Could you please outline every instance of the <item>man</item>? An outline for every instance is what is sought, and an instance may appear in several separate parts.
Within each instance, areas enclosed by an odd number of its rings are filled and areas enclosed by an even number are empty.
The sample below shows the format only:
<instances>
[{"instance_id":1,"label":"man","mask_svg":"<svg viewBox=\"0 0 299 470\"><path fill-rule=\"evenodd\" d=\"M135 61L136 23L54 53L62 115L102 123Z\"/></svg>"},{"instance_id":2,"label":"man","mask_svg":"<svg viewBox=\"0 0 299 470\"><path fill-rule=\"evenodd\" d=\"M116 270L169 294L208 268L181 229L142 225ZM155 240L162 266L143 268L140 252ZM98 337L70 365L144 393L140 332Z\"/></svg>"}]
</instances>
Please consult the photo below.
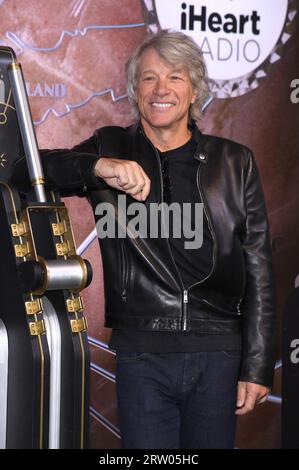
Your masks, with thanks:
<instances>
[{"instance_id":1,"label":"man","mask_svg":"<svg viewBox=\"0 0 299 470\"><path fill-rule=\"evenodd\" d=\"M160 233L158 237L126 236L107 237L100 240L104 272L106 315L106 326L113 328L110 346L116 349L116 378L120 425L124 448L233 448L237 415L243 415L265 401L272 383L274 359L274 298L267 219L257 169L250 150L239 144L225 139L201 134L195 124L207 95L206 72L201 52L193 40L181 33L162 31L145 40L132 55L127 67L128 96L139 116L137 124L128 128L110 127L97 130L91 138L72 149L43 152L44 171L49 185L60 191L86 194L99 215L99 203L108 202L114 209L119 224L124 215L119 212L118 197L126 195L126 210L136 200L149 212L152 203L191 204L190 221L193 228L197 225L196 203L203 203L203 242L201 248L187 249L185 232L178 239L171 233L167 239ZM165 222L163 213L159 220Z\"/></svg>"}]
</instances>

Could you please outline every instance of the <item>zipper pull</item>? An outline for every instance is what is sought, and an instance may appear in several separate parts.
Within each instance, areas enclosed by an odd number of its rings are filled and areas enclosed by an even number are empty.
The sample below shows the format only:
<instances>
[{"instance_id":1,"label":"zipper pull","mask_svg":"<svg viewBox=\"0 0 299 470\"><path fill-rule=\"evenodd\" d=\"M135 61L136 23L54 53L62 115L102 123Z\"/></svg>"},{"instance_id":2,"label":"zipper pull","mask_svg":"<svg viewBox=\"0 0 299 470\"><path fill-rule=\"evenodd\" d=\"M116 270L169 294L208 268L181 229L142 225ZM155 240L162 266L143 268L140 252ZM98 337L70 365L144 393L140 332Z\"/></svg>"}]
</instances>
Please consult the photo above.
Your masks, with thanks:
<instances>
[{"instance_id":1,"label":"zipper pull","mask_svg":"<svg viewBox=\"0 0 299 470\"><path fill-rule=\"evenodd\" d=\"M183 310L183 323L182 327L183 331L187 331L187 311L188 305L187 307L188 301L188 292L189 291L185 290L183 292L183 301L184 305Z\"/></svg>"},{"instance_id":2,"label":"zipper pull","mask_svg":"<svg viewBox=\"0 0 299 470\"><path fill-rule=\"evenodd\" d=\"M123 302L127 302L127 300L126 289L124 289L121 295L121 301Z\"/></svg>"}]
</instances>

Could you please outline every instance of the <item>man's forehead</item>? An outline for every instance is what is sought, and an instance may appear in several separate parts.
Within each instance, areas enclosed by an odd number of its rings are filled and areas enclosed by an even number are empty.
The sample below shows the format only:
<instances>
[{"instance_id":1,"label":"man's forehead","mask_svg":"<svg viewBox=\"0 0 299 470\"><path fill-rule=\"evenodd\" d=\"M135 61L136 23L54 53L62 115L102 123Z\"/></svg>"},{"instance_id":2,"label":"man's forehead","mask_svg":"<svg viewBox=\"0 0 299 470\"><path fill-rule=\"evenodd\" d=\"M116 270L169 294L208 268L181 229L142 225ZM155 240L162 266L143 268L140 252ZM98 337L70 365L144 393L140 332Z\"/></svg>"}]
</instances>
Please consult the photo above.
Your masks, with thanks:
<instances>
[{"instance_id":1,"label":"man's forehead","mask_svg":"<svg viewBox=\"0 0 299 470\"><path fill-rule=\"evenodd\" d=\"M182 64L172 63L163 58L160 54L156 53L157 54L146 54L147 51L143 51L145 52L141 55L138 68L140 73L151 72L155 71L158 67L162 67L167 69L172 72L181 73L188 73L187 67Z\"/></svg>"}]
</instances>

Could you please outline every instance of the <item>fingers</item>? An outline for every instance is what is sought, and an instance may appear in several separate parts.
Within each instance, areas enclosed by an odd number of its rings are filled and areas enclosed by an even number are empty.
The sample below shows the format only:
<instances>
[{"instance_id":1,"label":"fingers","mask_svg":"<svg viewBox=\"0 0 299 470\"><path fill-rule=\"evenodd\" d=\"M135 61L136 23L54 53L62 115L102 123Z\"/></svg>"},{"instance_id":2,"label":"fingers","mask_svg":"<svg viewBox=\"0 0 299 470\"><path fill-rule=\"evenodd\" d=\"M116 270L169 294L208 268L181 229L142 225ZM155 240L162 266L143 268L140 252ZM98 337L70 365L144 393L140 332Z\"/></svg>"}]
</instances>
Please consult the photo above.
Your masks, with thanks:
<instances>
[{"instance_id":1,"label":"fingers","mask_svg":"<svg viewBox=\"0 0 299 470\"><path fill-rule=\"evenodd\" d=\"M236 415L244 415L253 410L255 406L256 402L255 396L247 394L246 397L244 404L239 408L236 411Z\"/></svg>"},{"instance_id":2,"label":"fingers","mask_svg":"<svg viewBox=\"0 0 299 470\"><path fill-rule=\"evenodd\" d=\"M109 185L125 192L138 200L143 201L148 197L150 190L150 180L142 168L137 162L128 160L115 159L102 157L98 162L95 168L97 176L99 176L104 179L107 183Z\"/></svg>"},{"instance_id":3,"label":"fingers","mask_svg":"<svg viewBox=\"0 0 299 470\"><path fill-rule=\"evenodd\" d=\"M258 384L247 382L239 382L238 385L237 404L237 408L235 414L238 415L244 415L251 411L255 408L256 404L264 403L267 399L270 390L266 387Z\"/></svg>"},{"instance_id":4,"label":"fingers","mask_svg":"<svg viewBox=\"0 0 299 470\"><path fill-rule=\"evenodd\" d=\"M246 382L238 382L237 399L237 407L239 408L243 406L244 406L245 401L246 397Z\"/></svg>"},{"instance_id":5,"label":"fingers","mask_svg":"<svg viewBox=\"0 0 299 470\"><path fill-rule=\"evenodd\" d=\"M119 174L117 178L117 181L120 187L127 193L139 200L145 200L149 194L150 190L150 180L142 168L138 163L134 162L127 162L127 163L119 167Z\"/></svg>"},{"instance_id":6,"label":"fingers","mask_svg":"<svg viewBox=\"0 0 299 470\"><path fill-rule=\"evenodd\" d=\"M266 394L257 400L256 404L262 404L266 402L268 398L269 393L266 393Z\"/></svg>"}]
</instances>

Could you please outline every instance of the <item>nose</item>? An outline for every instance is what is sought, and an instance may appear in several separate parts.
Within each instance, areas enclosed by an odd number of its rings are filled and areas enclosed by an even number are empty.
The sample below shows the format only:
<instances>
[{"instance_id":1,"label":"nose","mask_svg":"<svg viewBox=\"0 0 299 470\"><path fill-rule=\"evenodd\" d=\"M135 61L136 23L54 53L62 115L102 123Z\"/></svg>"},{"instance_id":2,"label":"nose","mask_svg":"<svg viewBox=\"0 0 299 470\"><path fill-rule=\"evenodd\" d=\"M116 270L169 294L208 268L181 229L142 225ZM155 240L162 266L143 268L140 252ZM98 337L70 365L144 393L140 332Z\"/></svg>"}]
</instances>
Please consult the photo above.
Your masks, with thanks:
<instances>
[{"instance_id":1,"label":"nose","mask_svg":"<svg viewBox=\"0 0 299 470\"><path fill-rule=\"evenodd\" d=\"M169 92L168 86L167 84L167 80L162 78L159 78L156 82L155 90L154 91L157 96L164 96L168 94Z\"/></svg>"}]
</instances>

